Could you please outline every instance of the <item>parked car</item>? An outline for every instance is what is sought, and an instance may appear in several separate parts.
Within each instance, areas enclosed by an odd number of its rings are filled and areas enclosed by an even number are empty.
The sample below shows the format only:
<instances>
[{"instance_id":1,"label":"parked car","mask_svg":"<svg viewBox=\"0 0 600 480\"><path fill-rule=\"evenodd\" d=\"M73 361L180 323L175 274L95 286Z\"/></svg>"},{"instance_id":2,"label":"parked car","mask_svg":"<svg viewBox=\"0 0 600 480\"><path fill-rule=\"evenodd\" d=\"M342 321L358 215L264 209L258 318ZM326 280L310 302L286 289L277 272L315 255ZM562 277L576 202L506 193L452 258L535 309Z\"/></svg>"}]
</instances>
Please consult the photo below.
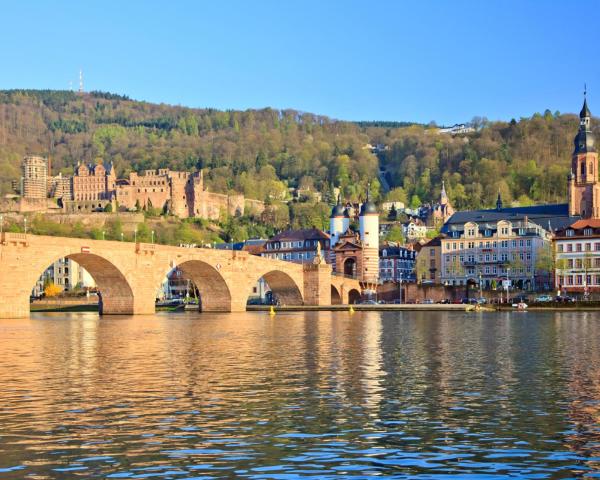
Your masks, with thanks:
<instances>
[{"instance_id":1,"label":"parked car","mask_svg":"<svg viewBox=\"0 0 600 480\"><path fill-rule=\"evenodd\" d=\"M377 305L378 303L374 300L366 300L362 302L361 303L361 304L368 305Z\"/></svg>"},{"instance_id":2,"label":"parked car","mask_svg":"<svg viewBox=\"0 0 600 480\"><path fill-rule=\"evenodd\" d=\"M488 303L488 302L487 298L483 297L479 297L481 298L476 299L476 302L479 304L484 304Z\"/></svg>"},{"instance_id":3,"label":"parked car","mask_svg":"<svg viewBox=\"0 0 600 480\"><path fill-rule=\"evenodd\" d=\"M529 298L526 296L522 295L518 295L510 299L510 303L514 304L523 303L527 303L529 302Z\"/></svg>"},{"instance_id":4,"label":"parked car","mask_svg":"<svg viewBox=\"0 0 600 480\"><path fill-rule=\"evenodd\" d=\"M463 298L461 301L462 304L478 304L477 299L473 298Z\"/></svg>"},{"instance_id":5,"label":"parked car","mask_svg":"<svg viewBox=\"0 0 600 480\"><path fill-rule=\"evenodd\" d=\"M561 303L573 303L577 300L573 297L565 295L560 295L562 296L557 296L555 297L555 301Z\"/></svg>"},{"instance_id":6,"label":"parked car","mask_svg":"<svg viewBox=\"0 0 600 480\"><path fill-rule=\"evenodd\" d=\"M449 304L452 302L448 299L444 299L438 302L440 304Z\"/></svg>"},{"instance_id":7,"label":"parked car","mask_svg":"<svg viewBox=\"0 0 600 480\"><path fill-rule=\"evenodd\" d=\"M548 295L540 295L534 299L534 302L539 303L553 302L554 300L554 298L552 296Z\"/></svg>"},{"instance_id":8,"label":"parked car","mask_svg":"<svg viewBox=\"0 0 600 480\"><path fill-rule=\"evenodd\" d=\"M424 299L419 303L424 304L434 304L434 301L432 299L426 298L428 299Z\"/></svg>"}]
</instances>

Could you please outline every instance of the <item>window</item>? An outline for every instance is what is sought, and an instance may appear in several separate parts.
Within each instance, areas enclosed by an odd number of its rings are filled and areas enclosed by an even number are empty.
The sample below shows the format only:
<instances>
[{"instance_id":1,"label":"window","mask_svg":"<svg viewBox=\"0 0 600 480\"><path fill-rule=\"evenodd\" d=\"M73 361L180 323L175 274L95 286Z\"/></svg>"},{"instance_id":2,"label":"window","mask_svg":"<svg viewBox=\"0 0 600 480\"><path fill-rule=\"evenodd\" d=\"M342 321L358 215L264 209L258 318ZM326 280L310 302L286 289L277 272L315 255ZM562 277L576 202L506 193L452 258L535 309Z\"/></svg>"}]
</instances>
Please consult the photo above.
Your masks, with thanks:
<instances>
[{"instance_id":1,"label":"window","mask_svg":"<svg viewBox=\"0 0 600 480\"><path fill-rule=\"evenodd\" d=\"M586 243L585 246L585 251L591 251L591 243Z\"/></svg>"},{"instance_id":2,"label":"window","mask_svg":"<svg viewBox=\"0 0 600 480\"><path fill-rule=\"evenodd\" d=\"M436 249L432 248L430 250L430 255L431 257L435 256L435 250Z\"/></svg>"},{"instance_id":3,"label":"window","mask_svg":"<svg viewBox=\"0 0 600 480\"><path fill-rule=\"evenodd\" d=\"M563 244L558 244L558 250L559 252L563 252L564 251L564 247Z\"/></svg>"},{"instance_id":4,"label":"window","mask_svg":"<svg viewBox=\"0 0 600 480\"><path fill-rule=\"evenodd\" d=\"M570 229L568 229L566 233L568 237L570 237L574 236L574 230Z\"/></svg>"},{"instance_id":5,"label":"window","mask_svg":"<svg viewBox=\"0 0 600 480\"><path fill-rule=\"evenodd\" d=\"M567 243L567 252L572 252L573 250L573 246L570 242L568 245Z\"/></svg>"},{"instance_id":6,"label":"window","mask_svg":"<svg viewBox=\"0 0 600 480\"><path fill-rule=\"evenodd\" d=\"M593 232L591 228L585 228L584 231L584 235L588 236L592 235Z\"/></svg>"},{"instance_id":7,"label":"window","mask_svg":"<svg viewBox=\"0 0 600 480\"><path fill-rule=\"evenodd\" d=\"M582 250L582 244L578 243L576 245L576 250L577 252L581 252Z\"/></svg>"}]
</instances>

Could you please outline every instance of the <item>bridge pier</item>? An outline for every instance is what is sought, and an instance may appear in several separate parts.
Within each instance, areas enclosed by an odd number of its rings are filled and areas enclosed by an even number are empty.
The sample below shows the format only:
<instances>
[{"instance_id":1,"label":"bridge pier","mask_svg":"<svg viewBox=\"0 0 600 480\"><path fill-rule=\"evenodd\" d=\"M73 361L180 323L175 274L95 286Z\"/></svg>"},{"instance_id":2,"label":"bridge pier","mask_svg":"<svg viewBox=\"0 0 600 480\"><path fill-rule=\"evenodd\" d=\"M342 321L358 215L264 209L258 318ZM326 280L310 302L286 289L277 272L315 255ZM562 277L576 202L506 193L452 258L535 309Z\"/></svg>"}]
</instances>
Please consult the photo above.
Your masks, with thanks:
<instances>
[{"instance_id":1,"label":"bridge pier","mask_svg":"<svg viewBox=\"0 0 600 480\"><path fill-rule=\"evenodd\" d=\"M331 266L325 263L319 264L303 264L304 282L304 305L311 305L320 306L331 305Z\"/></svg>"}]
</instances>

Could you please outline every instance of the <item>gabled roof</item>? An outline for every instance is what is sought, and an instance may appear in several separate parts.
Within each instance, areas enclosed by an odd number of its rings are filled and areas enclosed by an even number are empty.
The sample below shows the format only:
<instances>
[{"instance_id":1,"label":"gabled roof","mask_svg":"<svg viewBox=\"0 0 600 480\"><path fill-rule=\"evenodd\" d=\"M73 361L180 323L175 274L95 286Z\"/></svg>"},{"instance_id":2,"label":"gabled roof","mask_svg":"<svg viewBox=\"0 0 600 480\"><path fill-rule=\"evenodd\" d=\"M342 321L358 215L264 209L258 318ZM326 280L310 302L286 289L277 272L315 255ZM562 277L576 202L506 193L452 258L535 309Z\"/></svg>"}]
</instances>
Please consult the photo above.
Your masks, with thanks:
<instances>
[{"instance_id":1,"label":"gabled roof","mask_svg":"<svg viewBox=\"0 0 600 480\"><path fill-rule=\"evenodd\" d=\"M278 241L288 241L311 240L329 240L330 236L322 230L315 228L310 229L288 230L282 232L276 235L267 241L269 242Z\"/></svg>"},{"instance_id":2,"label":"gabled roof","mask_svg":"<svg viewBox=\"0 0 600 480\"><path fill-rule=\"evenodd\" d=\"M468 222L474 222L478 224L491 223L495 223L501 220L513 221L523 221L526 216L528 220L535 223L546 230L550 228L553 230L564 228L580 218L569 216L569 208L568 204L551 204L522 207L517 207L468 211L460 211L453 214L444 225L442 229L443 234L454 230Z\"/></svg>"},{"instance_id":3,"label":"gabled roof","mask_svg":"<svg viewBox=\"0 0 600 480\"><path fill-rule=\"evenodd\" d=\"M333 250L335 251L350 250L361 250L362 246L354 242L348 241L346 241L342 243L339 243L335 246Z\"/></svg>"}]
</instances>

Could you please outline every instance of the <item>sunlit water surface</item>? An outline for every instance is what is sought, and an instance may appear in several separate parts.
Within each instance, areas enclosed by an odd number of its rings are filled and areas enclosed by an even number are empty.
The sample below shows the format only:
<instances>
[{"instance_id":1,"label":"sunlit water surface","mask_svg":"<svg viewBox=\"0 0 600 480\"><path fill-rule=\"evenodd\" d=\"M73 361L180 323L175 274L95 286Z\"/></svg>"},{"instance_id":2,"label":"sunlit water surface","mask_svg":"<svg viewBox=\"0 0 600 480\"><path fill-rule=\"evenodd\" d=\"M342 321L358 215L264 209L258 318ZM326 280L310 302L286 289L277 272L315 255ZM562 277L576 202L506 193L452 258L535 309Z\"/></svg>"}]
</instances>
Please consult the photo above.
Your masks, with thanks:
<instances>
[{"instance_id":1,"label":"sunlit water surface","mask_svg":"<svg viewBox=\"0 0 600 480\"><path fill-rule=\"evenodd\" d=\"M101 318L92 314L36 314L29 320L0 320L0 479L137 478L184 479L235 477L283 479L310 476L317 478L387 476L399 478L502 478L593 477L600 469L600 315L593 313L452 313L300 312L271 316L261 313L223 314L160 314L153 316Z\"/></svg>"}]
</instances>

